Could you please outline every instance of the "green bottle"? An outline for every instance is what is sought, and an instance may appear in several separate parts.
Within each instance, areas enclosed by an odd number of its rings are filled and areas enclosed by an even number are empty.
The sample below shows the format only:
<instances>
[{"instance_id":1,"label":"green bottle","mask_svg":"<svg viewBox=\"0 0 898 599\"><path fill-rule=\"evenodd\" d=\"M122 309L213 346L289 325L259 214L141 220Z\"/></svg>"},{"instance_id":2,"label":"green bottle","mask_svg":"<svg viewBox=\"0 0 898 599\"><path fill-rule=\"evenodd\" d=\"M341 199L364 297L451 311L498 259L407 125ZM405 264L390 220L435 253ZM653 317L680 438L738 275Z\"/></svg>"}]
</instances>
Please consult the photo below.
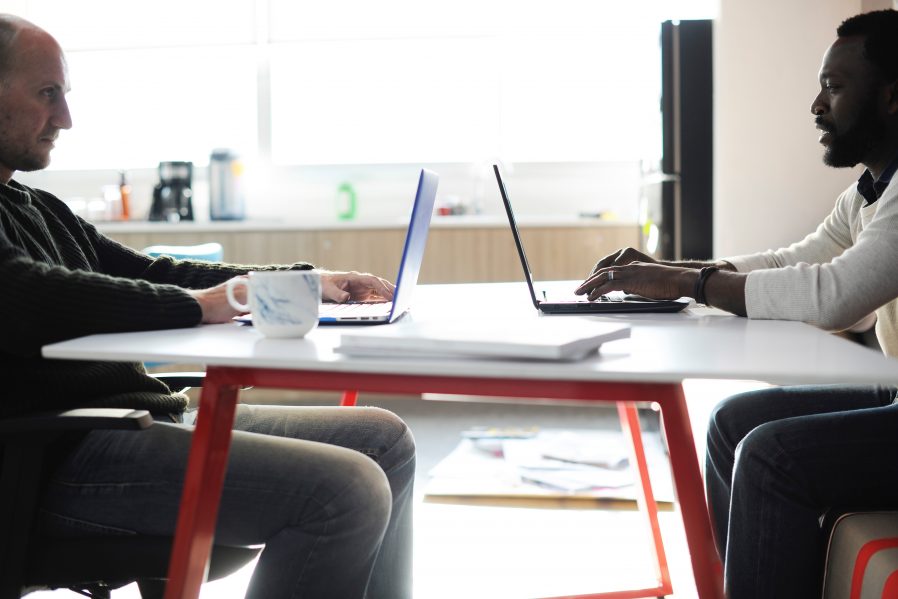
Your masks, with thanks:
<instances>
[{"instance_id":1,"label":"green bottle","mask_svg":"<svg viewBox=\"0 0 898 599\"><path fill-rule=\"evenodd\" d=\"M339 185L337 189L337 216L339 220L347 221L355 219L357 208L357 195L353 186L349 182L344 182Z\"/></svg>"}]
</instances>

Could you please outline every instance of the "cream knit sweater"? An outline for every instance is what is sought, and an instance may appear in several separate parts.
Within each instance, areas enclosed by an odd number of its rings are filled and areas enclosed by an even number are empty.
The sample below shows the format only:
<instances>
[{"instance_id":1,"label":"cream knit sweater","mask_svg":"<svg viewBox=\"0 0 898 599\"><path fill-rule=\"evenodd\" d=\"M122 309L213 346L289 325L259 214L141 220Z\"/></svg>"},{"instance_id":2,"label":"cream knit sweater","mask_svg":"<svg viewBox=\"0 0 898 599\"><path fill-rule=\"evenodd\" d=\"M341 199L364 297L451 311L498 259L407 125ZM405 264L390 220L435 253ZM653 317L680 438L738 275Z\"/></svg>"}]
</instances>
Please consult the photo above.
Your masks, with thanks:
<instances>
[{"instance_id":1,"label":"cream knit sweater","mask_svg":"<svg viewBox=\"0 0 898 599\"><path fill-rule=\"evenodd\" d=\"M815 232L788 247L755 254L724 258L742 272L749 272L746 283L745 298L748 318L775 319L804 321L827 330L845 330L876 312L876 334L883 351L888 355L898 357L898 175L896 175L877 202L867 207L854 184L840 195L833 210Z\"/></svg>"}]
</instances>

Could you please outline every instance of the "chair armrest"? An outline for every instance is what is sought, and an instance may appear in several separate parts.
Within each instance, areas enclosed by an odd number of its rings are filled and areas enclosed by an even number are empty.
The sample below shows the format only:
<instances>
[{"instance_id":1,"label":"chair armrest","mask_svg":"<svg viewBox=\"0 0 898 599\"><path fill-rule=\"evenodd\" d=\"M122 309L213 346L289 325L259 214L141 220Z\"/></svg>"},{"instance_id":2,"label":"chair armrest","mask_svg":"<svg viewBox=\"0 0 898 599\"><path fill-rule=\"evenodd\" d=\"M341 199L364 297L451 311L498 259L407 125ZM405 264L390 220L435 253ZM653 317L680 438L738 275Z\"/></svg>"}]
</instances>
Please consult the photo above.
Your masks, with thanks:
<instances>
[{"instance_id":1,"label":"chair armrest","mask_svg":"<svg viewBox=\"0 0 898 599\"><path fill-rule=\"evenodd\" d=\"M142 430L147 428L153 424L153 418L147 410L107 408L82 408L62 411L35 413L20 417L0 419L0 436L8 436L22 433L45 432L85 431L96 429ZM192 387L201 387L205 374L201 372L174 372L153 375L175 390L182 390Z\"/></svg>"},{"instance_id":2,"label":"chair armrest","mask_svg":"<svg viewBox=\"0 0 898 599\"><path fill-rule=\"evenodd\" d=\"M151 373L150 375L166 384L171 389L175 391L182 391L194 387L202 387L205 376L205 372L167 372L165 373Z\"/></svg>"},{"instance_id":3,"label":"chair armrest","mask_svg":"<svg viewBox=\"0 0 898 599\"><path fill-rule=\"evenodd\" d=\"M109 408L82 408L62 411L35 413L20 417L0 419L0 436L7 437L22 433L79 431L120 429L125 430L141 430L153 425L153 419L149 412L144 410ZM185 390L191 387L201 387L205 376L204 372L174 372L153 375L174 390Z\"/></svg>"},{"instance_id":4,"label":"chair armrest","mask_svg":"<svg viewBox=\"0 0 898 599\"><path fill-rule=\"evenodd\" d=\"M16 418L0 419L0 435L6 435L39 431L73 431L97 429L118 429L139 430L146 429L154 423L149 411L143 410L121 409L111 408L85 408L54 412L38 413Z\"/></svg>"},{"instance_id":5,"label":"chair armrest","mask_svg":"<svg viewBox=\"0 0 898 599\"><path fill-rule=\"evenodd\" d=\"M184 392L192 388L201 388L204 382L206 373L201 371L199 372L170 372L150 373L151 376L165 383L171 390ZM244 390L252 389L252 386L240 386Z\"/></svg>"}]
</instances>

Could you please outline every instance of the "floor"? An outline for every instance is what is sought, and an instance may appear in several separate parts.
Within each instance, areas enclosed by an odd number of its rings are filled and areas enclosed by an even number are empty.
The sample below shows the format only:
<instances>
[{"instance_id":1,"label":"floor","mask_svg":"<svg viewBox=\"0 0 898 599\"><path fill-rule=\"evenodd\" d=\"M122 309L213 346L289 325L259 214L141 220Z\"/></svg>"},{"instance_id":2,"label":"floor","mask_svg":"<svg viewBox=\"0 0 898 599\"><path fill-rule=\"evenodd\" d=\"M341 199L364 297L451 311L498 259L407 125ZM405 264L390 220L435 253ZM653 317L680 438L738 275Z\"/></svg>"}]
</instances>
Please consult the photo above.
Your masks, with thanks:
<instances>
[{"instance_id":1,"label":"floor","mask_svg":"<svg viewBox=\"0 0 898 599\"><path fill-rule=\"evenodd\" d=\"M422 491L428 471L457 445L460 431L477 425L611 430L619 427L614 408L569 404L512 404L477 400L459 402L363 395L359 403L384 406L402 416L415 432L419 453L415 524L415 596L422 599L465 598L517 599L591 593L651 584L653 580L647 533L638 512L603 510L538 509L452 505L424 502ZM700 456L703 452L703 430L712 406L731 393L764 386L757 382L691 380L684 383ZM661 512L660 518L674 589L673 599L696 598L679 512ZM201 599L236 599L242 597L252 571L251 566L225 579L204 584ZM646 434L658 434L658 416L651 409L641 410ZM306 395L276 392L283 402L314 403L317 399ZM139 599L135 585L114 592L114 599ZM30 594L35 599L77 595L59 591ZM253 401L271 401L270 391L256 392ZM323 401L333 403L334 396Z\"/></svg>"}]
</instances>

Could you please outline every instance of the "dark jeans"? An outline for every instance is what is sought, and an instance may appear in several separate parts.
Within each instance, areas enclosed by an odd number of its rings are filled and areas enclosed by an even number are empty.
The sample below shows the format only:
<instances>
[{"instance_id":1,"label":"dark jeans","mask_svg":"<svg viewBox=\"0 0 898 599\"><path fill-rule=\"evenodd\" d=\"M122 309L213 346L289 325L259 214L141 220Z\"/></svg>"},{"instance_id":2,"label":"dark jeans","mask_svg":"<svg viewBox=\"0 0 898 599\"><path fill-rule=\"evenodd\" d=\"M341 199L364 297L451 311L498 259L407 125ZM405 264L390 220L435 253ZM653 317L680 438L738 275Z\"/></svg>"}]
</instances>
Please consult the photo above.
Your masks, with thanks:
<instances>
[{"instance_id":1,"label":"dark jeans","mask_svg":"<svg viewBox=\"0 0 898 599\"><path fill-rule=\"evenodd\" d=\"M406 599L411 597L412 503L415 462L414 440L407 426L391 412L376 408L316 407L268 407L239 405L215 537L216 543L236 545L265 544L246 596L252 598ZM189 425L158 423L144 431L93 431L69 453L52 477L42 507L42 524L49 535L115 534L173 535L192 431Z\"/></svg>"},{"instance_id":2,"label":"dark jeans","mask_svg":"<svg viewBox=\"0 0 898 599\"><path fill-rule=\"evenodd\" d=\"M737 395L722 402L712 414L708 434L706 476L707 491L717 546L725 565L725 586L729 599L756 598L820 599L826 540L820 526L821 516L831 509L898 508L898 405L892 404L896 389L870 386L803 386L766 389Z\"/></svg>"}]
</instances>

